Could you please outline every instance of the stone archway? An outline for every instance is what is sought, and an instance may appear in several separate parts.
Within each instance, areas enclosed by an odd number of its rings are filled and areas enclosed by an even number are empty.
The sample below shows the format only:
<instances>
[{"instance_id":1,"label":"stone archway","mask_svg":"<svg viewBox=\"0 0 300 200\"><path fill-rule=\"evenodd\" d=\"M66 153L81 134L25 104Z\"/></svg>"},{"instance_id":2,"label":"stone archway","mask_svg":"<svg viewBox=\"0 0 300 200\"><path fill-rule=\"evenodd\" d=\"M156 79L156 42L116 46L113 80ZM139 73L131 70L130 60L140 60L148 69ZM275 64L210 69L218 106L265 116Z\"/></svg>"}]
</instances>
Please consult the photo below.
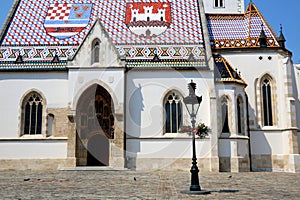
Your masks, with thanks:
<instances>
[{"instance_id":1,"label":"stone archway","mask_svg":"<svg viewBox=\"0 0 300 200\"><path fill-rule=\"evenodd\" d=\"M111 96L102 86L96 84L89 87L80 97L76 109L76 166L108 166L110 157L110 148L111 142L114 138L114 126L115 122L114 111L114 105Z\"/></svg>"}]
</instances>

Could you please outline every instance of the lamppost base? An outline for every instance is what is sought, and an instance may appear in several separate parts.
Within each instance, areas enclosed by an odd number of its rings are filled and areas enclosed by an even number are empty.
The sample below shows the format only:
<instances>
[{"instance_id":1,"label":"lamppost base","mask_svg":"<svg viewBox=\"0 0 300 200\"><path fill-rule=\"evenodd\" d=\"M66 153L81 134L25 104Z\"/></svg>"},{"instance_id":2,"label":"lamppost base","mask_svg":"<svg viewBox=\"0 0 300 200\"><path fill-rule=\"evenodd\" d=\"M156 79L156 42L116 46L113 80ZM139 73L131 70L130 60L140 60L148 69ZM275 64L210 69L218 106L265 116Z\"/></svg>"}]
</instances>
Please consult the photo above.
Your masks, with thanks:
<instances>
[{"instance_id":1,"label":"lamppost base","mask_svg":"<svg viewBox=\"0 0 300 200\"><path fill-rule=\"evenodd\" d=\"M183 194L192 195L204 195L211 194L211 192L209 191L204 190L196 191L185 190L180 192Z\"/></svg>"},{"instance_id":2,"label":"lamppost base","mask_svg":"<svg viewBox=\"0 0 300 200\"><path fill-rule=\"evenodd\" d=\"M201 191L200 185L191 185L190 187L190 191Z\"/></svg>"}]
</instances>

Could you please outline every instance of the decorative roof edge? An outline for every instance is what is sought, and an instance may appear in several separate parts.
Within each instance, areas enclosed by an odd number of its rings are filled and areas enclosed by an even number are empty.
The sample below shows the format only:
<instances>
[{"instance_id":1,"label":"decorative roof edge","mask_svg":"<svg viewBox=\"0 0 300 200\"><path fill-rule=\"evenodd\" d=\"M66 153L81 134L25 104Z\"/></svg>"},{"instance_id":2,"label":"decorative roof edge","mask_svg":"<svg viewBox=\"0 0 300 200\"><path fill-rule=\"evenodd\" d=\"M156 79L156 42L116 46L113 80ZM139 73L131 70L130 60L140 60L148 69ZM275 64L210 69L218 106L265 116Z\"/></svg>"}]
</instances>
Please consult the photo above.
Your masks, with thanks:
<instances>
[{"instance_id":1,"label":"decorative roof edge","mask_svg":"<svg viewBox=\"0 0 300 200\"><path fill-rule=\"evenodd\" d=\"M154 62L156 61L150 62L149 61L147 62L126 62L125 66L128 68L159 68L163 69L168 68L174 68L189 69L193 68L202 69L208 69L208 67L205 61L205 60L201 61L180 61L176 62L172 61L164 61Z\"/></svg>"},{"instance_id":2,"label":"decorative roof edge","mask_svg":"<svg viewBox=\"0 0 300 200\"><path fill-rule=\"evenodd\" d=\"M249 48L213 48L213 52L216 53L234 52L242 52L240 51L247 52L251 52L251 53L255 52L257 53L258 48L256 47L253 47ZM274 50L279 53L283 55L293 55L293 53L287 49L286 48L284 49L281 47L277 46L271 47L270 46L266 48L259 48L260 52L274 52Z\"/></svg>"},{"instance_id":3,"label":"decorative roof edge","mask_svg":"<svg viewBox=\"0 0 300 200\"><path fill-rule=\"evenodd\" d=\"M69 70L66 68L11 68L9 69L0 69L0 72L65 72Z\"/></svg>"},{"instance_id":4,"label":"decorative roof edge","mask_svg":"<svg viewBox=\"0 0 300 200\"><path fill-rule=\"evenodd\" d=\"M68 71L68 68L66 66L60 65L62 66L52 65L46 66L46 67L41 65L35 66L31 66L29 69L29 67L25 65L25 66L21 64L17 65L8 65L4 67L0 66L0 72L32 72L30 71L39 72L43 72L64 71Z\"/></svg>"},{"instance_id":5,"label":"decorative roof edge","mask_svg":"<svg viewBox=\"0 0 300 200\"><path fill-rule=\"evenodd\" d=\"M235 83L247 86L247 85L244 81L238 80L234 80L227 78L216 78L216 81L224 83Z\"/></svg>"},{"instance_id":6,"label":"decorative roof edge","mask_svg":"<svg viewBox=\"0 0 300 200\"><path fill-rule=\"evenodd\" d=\"M0 62L0 72L5 72L24 71L67 71L67 63L66 61L52 62L33 62L35 61L26 62L26 61L18 63L9 61Z\"/></svg>"},{"instance_id":7,"label":"decorative roof edge","mask_svg":"<svg viewBox=\"0 0 300 200\"><path fill-rule=\"evenodd\" d=\"M13 14L14 16L19 6L21 0L14 0L14 2L9 12L9 13L6 18L1 28L0 35L0 44L2 47L2 43L7 31L8 31L9 28L12 20L13 18Z\"/></svg>"},{"instance_id":8,"label":"decorative roof edge","mask_svg":"<svg viewBox=\"0 0 300 200\"><path fill-rule=\"evenodd\" d=\"M185 71L190 71L197 70L195 71L204 70L210 71L209 67L208 66L204 67L194 66L196 67L183 67L177 66L161 67L152 67L154 66L146 67L138 67L130 66L126 66L126 72L131 71L129 70L144 71L158 71L156 70L163 71L178 70L182 71L187 70Z\"/></svg>"},{"instance_id":9,"label":"decorative roof edge","mask_svg":"<svg viewBox=\"0 0 300 200\"><path fill-rule=\"evenodd\" d=\"M251 49L255 48L256 49L261 47L259 43L259 38L249 38L245 39L232 39L234 40L229 39L217 40L213 40L212 48L215 49L243 49L247 48ZM280 46L275 43L277 42L276 38L272 38L268 37L266 42L267 42L268 45L267 48L277 48ZM234 45L236 46L231 46Z\"/></svg>"},{"instance_id":10,"label":"decorative roof edge","mask_svg":"<svg viewBox=\"0 0 300 200\"><path fill-rule=\"evenodd\" d=\"M69 56L72 56L77 50L77 46L21 46L23 47L18 46L8 47L0 46L0 62L4 62L15 61L19 55L23 56L25 62L31 62L38 61L36 62L50 61L52 60L54 56L58 54L60 60L67 60Z\"/></svg>"}]
</instances>

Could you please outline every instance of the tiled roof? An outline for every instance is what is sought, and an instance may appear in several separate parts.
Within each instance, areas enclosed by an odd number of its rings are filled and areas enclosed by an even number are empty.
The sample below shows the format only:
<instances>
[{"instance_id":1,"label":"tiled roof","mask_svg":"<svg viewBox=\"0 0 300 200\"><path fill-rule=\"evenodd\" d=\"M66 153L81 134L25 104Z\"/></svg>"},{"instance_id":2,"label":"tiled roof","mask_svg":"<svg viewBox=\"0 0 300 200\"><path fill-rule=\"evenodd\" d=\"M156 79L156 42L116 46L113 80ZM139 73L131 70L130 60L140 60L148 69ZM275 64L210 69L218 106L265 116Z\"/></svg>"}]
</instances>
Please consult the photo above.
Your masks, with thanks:
<instances>
[{"instance_id":1,"label":"tiled roof","mask_svg":"<svg viewBox=\"0 0 300 200\"><path fill-rule=\"evenodd\" d=\"M51 61L56 54L61 61L66 61L75 54L78 48L98 18L111 40L116 46L121 56L125 56L127 60L151 60L156 53L161 60L172 60L176 61L192 57L205 65L205 51L199 12L197 0L111 0L107 1L91 0L21 0L5 33L1 39L2 43L0 47L0 61L15 61L20 54L25 62L37 61ZM207 15L207 21L210 39L213 48L217 49L222 48L246 48L259 47L259 37L262 25L267 37L268 47L279 47L275 34L254 4L250 2L245 14L211 14ZM143 21L127 23L131 20L130 8L140 8L151 3L157 7L164 8L171 6L167 10L166 18L163 23L155 22L151 22L151 26L156 27L164 24L166 29L159 34L151 36L147 35L138 35L133 29L138 29L149 22ZM45 20L58 19L66 19L70 16L74 18L74 12L72 15L72 5L78 5L80 4L85 6L81 6L86 12L80 26L85 28L72 27L70 28L66 27L54 29L51 26L52 21L47 21L47 28L44 27ZM62 32L73 31L68 35L67 33L59 39L52 33L59 30ZM58 23L66 24L70 22L66 20ZM154 12L159 12L156 7ZM73 32L78 30L78 35ZM70 10L64 12L65 8Z\"/></svg>"},{"instance_id":2,"label":"tiled roof","mask_svg":"<svg viewBox=\"0 0 300 200\"><path fill-rule=\"evenodd\" d=\"M244 14L211 14L207 15L208 27L210 38L213 48L219 49L220 48L246 48L259 47L259 38L262 28L265 32L267 39L268 47L280 47L276 39L277 37L272 29L263 17L257 8L253 3L250 3Z\"/></svg>"},{"instance_id":3,"label":"tiled roof","mask_svg":"<svg viewBox=\"0 0 300 200\"><path fill-rule=\"evenodd\" d=\"M114 44L118 45L125 44L157 44L161 43L176 44L195 43L197 44L202 43L202 37L198 7L196 0L171 0L171 25L165 32L158 36L149 38L143 37L133 34L125 24L126 16L126 3L139 2L159 2L148 0L141 1L125 0L111 0L107 1L91 0L22 0L18 8L7 33L1 45L79 45L87 34L94 21L98 18L104 26ZM44 27L44 23L49 9L53 3L61 4L66 3L71 4L92 3L92 9L89 22L85 29L73 37L62 40L56 38L49 35ZM161 2L170 2L167 0L161 0Z\"/></svg>"},{"instance_id":4,"label":"tiled roof","mask_svg":"<svg viewBox=\"0 0 300 200\"><path fill-rule=\"evenodd\" d=\"M233 82L241 84L246 85L246 82L242 79L240 74L235 70L233 68L225 58L218 54L214 54L213 56L217 68L216 69L216 73L215 75L216 81L220 81L224 83L229 82Z\"/></svg>"},{"instance_id":5,"label":"tiled roof","mask_svg":"<svg viewBox=\"0 0 300 200\"><path fill-rule=\"evenodd\" d=\"M0 50L0 61L14 61L19 54L24 55L24 60L29 61L40 60L44 61L51 60L54 52L50 49L56 49L61 60L67 60L68 57L72 56L78 47L82 42L97 19L99 19L107 32L110 38L120 51L120 54L127 55L132 59L135 54L136 49L141 48L150 49L149 45L153 47L153 44L159 50L161 44L167 45L169 49L165 55L165 59L185 59L189 57L186 53L185 48L192 44L193 49L195 46L197 52L193 52L195 57L201 59L205 59L202 55L204 51L201 25L197 1L195 0L162 0L158 1L144 0L111 0L107 1L91 0L22 0L15 12L15 14L7 31L3 38ZM171 6L168 21L170 24L164 32L154 37L146 37L138 35L132 32L126 24L126 18L128 14L128 6L141 3L146 3L156 4L160 2ZM80 5L91 6L90 18L85 28L73 36L62 39L53 36L49 27L49 21L47 21L47 28L44 27L45 20L54 19L55 12L59 13L56 18L59 19L71 15L70 11L67 13L62 13L64 9L70 9L72 5ZM143 57L145 59L150 59L146 51L137 58ZM198 48L202 53L200 58ZM130 49L126 53L124 49ZM179 53L178 51L173 49L179 49Z\"/></svg>"}]
</instances>

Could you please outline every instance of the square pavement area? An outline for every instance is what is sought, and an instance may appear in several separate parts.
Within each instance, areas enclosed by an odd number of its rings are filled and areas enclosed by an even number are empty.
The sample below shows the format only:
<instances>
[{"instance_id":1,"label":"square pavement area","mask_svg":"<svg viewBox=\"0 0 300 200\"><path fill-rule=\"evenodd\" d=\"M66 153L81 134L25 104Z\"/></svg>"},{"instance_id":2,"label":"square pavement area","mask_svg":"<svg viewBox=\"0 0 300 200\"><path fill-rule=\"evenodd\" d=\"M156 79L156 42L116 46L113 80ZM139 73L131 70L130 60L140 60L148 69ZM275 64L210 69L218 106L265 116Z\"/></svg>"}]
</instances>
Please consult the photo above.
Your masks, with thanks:
<instances>
[{"instance_id":1,"label":"square pavement area","mask_svg":"<svg viewBox=\"0 0 300 200\"><path fill-rule=\"evenodd\" d=\"M143 171L109 170L94 170L82 171L73 170L69 171L0 171L0 199L14 200L71 199L89 200L100 199L300 199L300 174L282 173L199 173L200 183L202 190L210 191L210 194L200 195L183 194L182 191L189 190L190 182L190 173L187 171Z\"/></svg>"}]
</instances>

